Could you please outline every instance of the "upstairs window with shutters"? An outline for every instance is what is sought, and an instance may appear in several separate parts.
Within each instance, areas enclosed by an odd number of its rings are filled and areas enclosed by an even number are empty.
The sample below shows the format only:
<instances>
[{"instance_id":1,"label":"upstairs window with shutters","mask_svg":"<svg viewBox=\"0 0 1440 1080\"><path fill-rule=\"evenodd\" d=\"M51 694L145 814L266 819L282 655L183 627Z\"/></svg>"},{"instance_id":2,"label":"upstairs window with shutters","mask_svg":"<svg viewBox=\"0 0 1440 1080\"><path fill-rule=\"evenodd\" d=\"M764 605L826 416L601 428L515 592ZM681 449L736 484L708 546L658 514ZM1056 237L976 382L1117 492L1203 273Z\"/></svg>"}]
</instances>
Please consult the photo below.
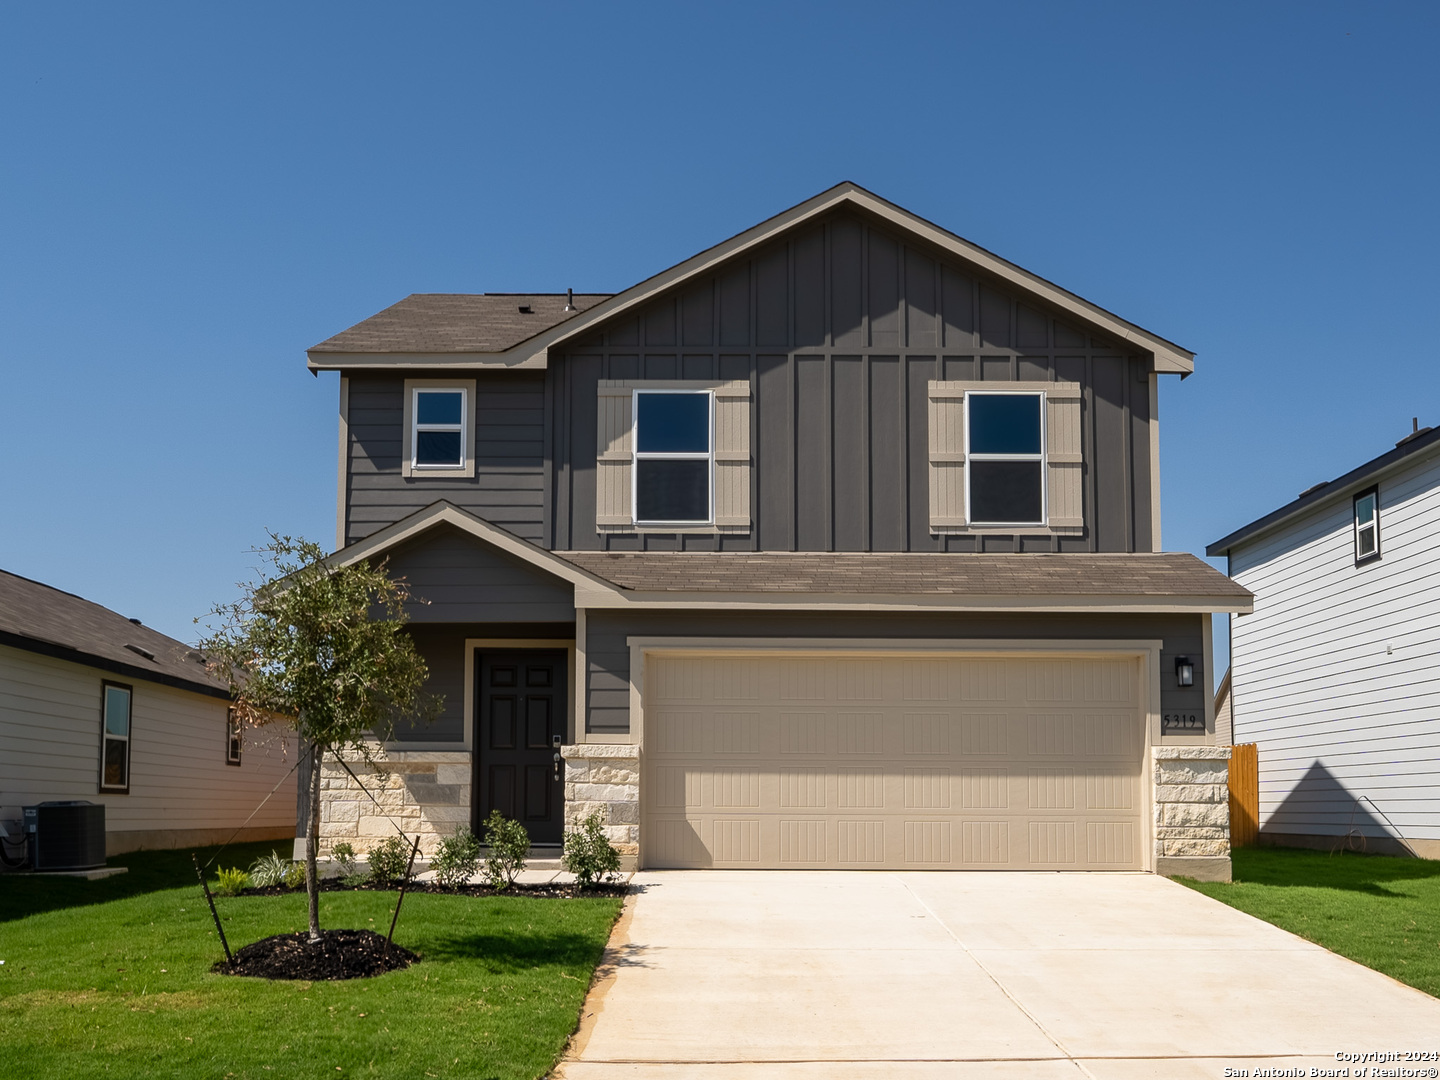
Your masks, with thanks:
<instances>
[{"instance_id":1,"label":"upstairs window with shutters","mask_svg":"<svg viewBox=\"0 0 1440 1080\"><path fill-rule=\"evenodd\" d=\"M1078 384L1029 382L989 383L935 381L929 386L930 527L933 533L1008 532L1039 529L1061 534L1077 534L1083 531L1082 490L1082 459L1080 449L1081 398Z\"/></svg>"},{"instance_id":2,"label":"upstairs window with shutters","mask_svg":"<svg viewBox=\"0 0 1440 1080\"><path fill-rule=\"evenodd\" d=\"M604 380L598 387L596 526L599 532L636 531L677 531L746 532L750 525L749 382L709 382L682 380Z\"/></svg>"}]
</instances>

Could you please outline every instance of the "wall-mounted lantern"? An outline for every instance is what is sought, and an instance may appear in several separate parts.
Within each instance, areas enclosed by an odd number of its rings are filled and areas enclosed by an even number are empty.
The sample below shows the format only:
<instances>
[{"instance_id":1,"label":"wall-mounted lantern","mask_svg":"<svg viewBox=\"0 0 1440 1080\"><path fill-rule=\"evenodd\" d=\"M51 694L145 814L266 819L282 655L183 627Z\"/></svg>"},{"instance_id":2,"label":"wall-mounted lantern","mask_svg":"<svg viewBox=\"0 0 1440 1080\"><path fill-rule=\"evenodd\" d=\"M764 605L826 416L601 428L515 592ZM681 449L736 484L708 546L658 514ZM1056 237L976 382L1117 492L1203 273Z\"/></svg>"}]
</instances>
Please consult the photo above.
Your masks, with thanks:
<instances>
[{"instance_id":1,"label":"wall-mounted lantern","mask_svg":"<svg viewBox=\"0 0 1440 1080\"><path fill-rule=\"evenodd\" d=\"M1175 660L1175 670L1177 685L1181 687L1190 687L1194 685L1194 664L1188 656L1177 656Z\"/></svg>"}]
</instances>

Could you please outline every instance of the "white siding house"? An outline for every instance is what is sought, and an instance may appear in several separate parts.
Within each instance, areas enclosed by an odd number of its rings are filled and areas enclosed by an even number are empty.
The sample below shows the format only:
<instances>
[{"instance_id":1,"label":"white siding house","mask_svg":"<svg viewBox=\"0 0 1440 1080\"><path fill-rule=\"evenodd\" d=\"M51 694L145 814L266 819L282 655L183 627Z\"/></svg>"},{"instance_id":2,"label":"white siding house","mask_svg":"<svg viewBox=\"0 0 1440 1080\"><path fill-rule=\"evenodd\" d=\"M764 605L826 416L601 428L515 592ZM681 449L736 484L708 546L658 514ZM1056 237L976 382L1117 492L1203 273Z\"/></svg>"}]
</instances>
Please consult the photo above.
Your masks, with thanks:
<instances>
[{"instance_id":1,"label":"white siding house","mask_svg":"<svg viewBox=\"0 0 1440 1080\"><path fill-rule=\"evenodd\" d=\"M106 805L106 853L222 842L243 826L238 839L281 839L293 836L295 819L295 750L280 730L243 733L238 748L230 741L228 697L198 656L183 644L78 597L0 571L0 820L16 821L25 806L52 800L85 800ZM13 860L22 853L18 845L7 844L4 853ZM253 818L249 817L277 784L281 785Z\"/></svg>"},{"instance_id":2,"label":"white siding house","mask_svg":"<svg viewBox=\"0 0 1440 1080\"><path fill-rule=\"evenodd\" d=\"M1397 852L1407 848L1426 857L1440 857L1440 432L1426 429L1382 456L1209 547L1210 555L1228 554L1231 576L1255 594L1254 613L1232 618L1230 694L1234 743L1258 743L1261 842ZM1378 492L1378 551L1372 551L1371 506L1364 495Z\"/></svg>"}]
</instances>

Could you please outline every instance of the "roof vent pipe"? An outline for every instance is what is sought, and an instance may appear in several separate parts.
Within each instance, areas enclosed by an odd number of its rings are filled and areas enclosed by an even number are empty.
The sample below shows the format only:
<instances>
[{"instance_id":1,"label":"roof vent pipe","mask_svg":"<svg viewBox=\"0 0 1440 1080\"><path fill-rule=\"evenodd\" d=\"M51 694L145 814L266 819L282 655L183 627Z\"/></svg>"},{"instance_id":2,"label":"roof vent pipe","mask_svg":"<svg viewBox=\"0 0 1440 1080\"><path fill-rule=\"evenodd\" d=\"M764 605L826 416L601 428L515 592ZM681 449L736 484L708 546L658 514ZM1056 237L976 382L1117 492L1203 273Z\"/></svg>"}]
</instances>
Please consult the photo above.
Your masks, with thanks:
<instances>
[{"instance_id":1,"label":"roof vent pipe","mask_svg":"<svg viewBox=\"0 0 1440 1080\"><path fill-rule=\"evenodd\" d=\"M567 302L564 311L567 313L572 313L576 311L573 302L573 288L571 289L567 289Z\"/></svg>"}]
</instances>

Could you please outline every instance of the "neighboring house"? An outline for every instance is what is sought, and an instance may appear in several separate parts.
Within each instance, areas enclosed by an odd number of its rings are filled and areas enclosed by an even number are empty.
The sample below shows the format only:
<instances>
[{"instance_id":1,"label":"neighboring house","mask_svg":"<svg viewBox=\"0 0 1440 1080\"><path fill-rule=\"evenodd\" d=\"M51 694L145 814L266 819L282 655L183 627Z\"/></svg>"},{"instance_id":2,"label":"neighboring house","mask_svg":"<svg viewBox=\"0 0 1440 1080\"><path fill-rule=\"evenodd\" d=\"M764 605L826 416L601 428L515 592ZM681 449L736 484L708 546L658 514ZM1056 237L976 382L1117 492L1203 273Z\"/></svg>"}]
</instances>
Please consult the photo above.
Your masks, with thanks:
<instances>
[{"instance_id":1,"label":"neighboring house","mask_svg":"<svg viewBox=\"0 0 1440 1080\"><path fill-rule=\"evenodd\" d=\"M564 825L597 810L627 858L649 867L892 867L1134 869L1229 875L1224 747L1215 746L1209 672L1211 613L1249 611L1250 595L1192 555L1159 553L1157 377L1192 371L1192 354L851 184L842 184L621 293L606 295L414 295L309 350L309 368L341 373L337 561L384 558L414 588L413 631L446 703L442 718L391 745L391 816L426 842L495 808L523 821L537 843L559 843ZM388 835L394 826L332 765L319 846Z\"/></svg>"},{"instance_id":2,"label":"neighboring house","mask_svg":"<svg viewBox=\"0 0 1440 1080\"><path fill-rule=\"evenodd\" d=\"M1209 546L1208 555L1227 555L1232 578L1255 594L1254 612L1231 621L1233 741L1258 744L1260 842L1327 849L1340 846L1440 858L1440 671L1437 667L1437 612L1440 602L1440 429L1425 428L1401 440L1394 449L1332 481L1312 487L1293 501Z\"/></svg>"},{"instance_id":3,"label":"neighboring house","mask_svg":"<svg viewBox=\"0 0 1440 1080\"><path fill-rule=\"evenodd\" d=\"M1216 740L1220 745L1233 745L1233 718L1230 693L1231 675L1230 669L1227 669L1215 691L1215 700L1214 704Z\"/></svg>"},{"instance_id":4,"label":"neighboring house","mask_svg":"<svg viewBox=\"0 0 1440 1080\"><path fill-rule=\"evenodd\" d=\"M85 800L106 805L107 853L214 843L228 839L243 825L238 840L293 837L295 796L293 775L247 825L247 818L291 769L296 759L278 732L241 733L231 725L227 688L210 674L198 654L184 644L82 598L0 570L0 820L20 820L22 807L51 800ZM6 844L6 854L14 859L22 849Z\"/></svg>"}]
</instances>

